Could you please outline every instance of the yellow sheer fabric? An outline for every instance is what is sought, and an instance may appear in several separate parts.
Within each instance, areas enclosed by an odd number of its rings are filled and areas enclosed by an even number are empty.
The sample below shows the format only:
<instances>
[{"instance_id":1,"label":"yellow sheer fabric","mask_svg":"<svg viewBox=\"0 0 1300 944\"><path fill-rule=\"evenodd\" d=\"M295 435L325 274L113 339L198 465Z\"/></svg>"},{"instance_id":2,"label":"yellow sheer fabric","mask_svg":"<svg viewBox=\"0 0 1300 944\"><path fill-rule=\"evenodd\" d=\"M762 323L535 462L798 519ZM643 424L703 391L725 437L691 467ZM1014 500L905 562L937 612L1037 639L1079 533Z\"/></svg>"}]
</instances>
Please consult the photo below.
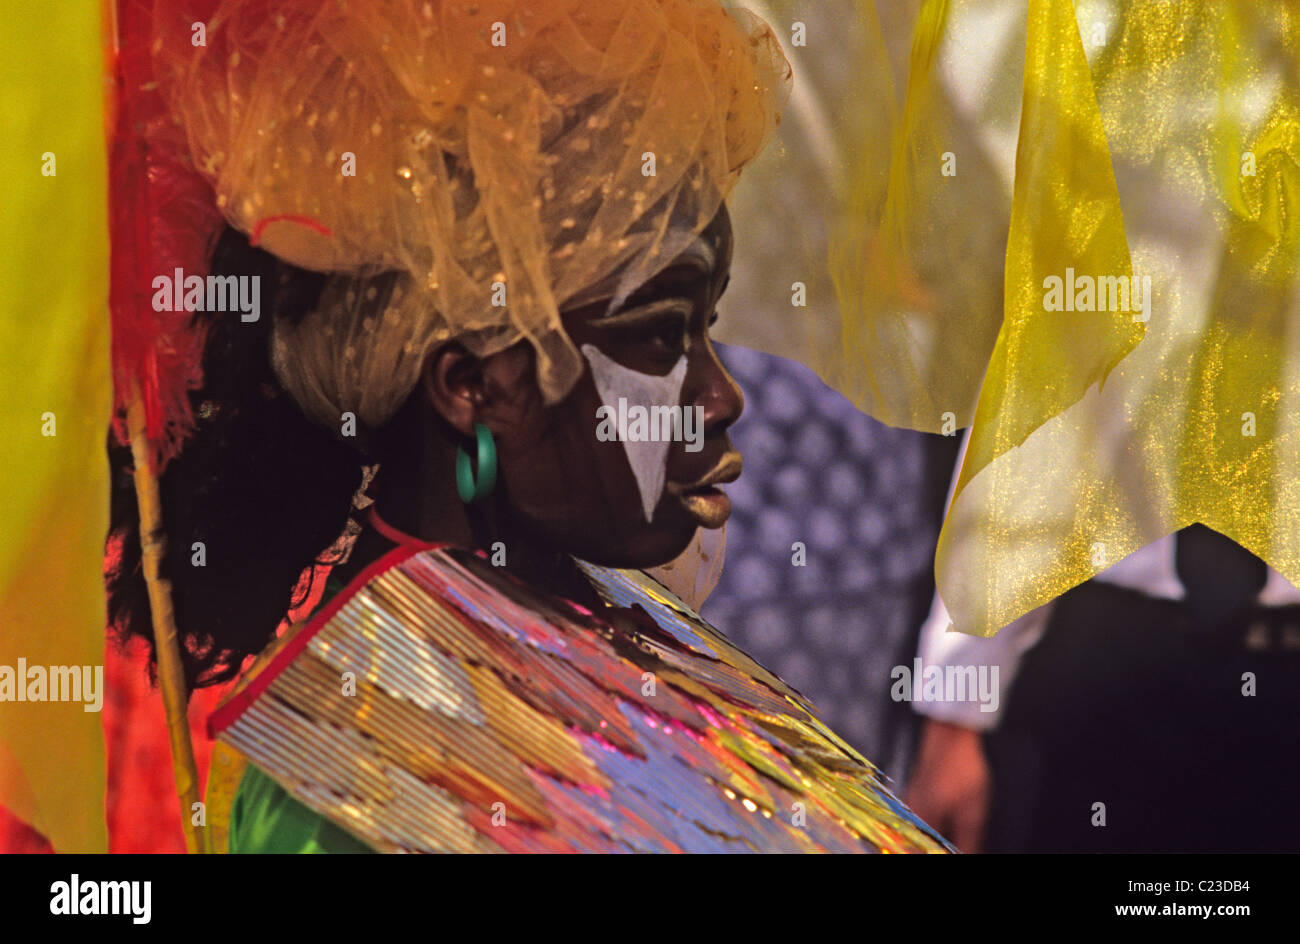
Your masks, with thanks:
<instances>
[{"instance_id":1,"label":"yellow sheer fabric","mask_svg":"<svg viewBox=\"0 0 1300 944\"><path fill-rule=\"evenodd\" d=\"M1295 14L1279 5L1131 3L1111 8L1111 18L1079 16L1080 34L1092 48L1092 77L1117 182L1134 274L1151 278L1150 316L1143 339L1102 384L1061 409L1015 449L1003 448L996 436L1023 411L1015 401L990 397L987 382L971 437L990 458L983 475L968 466L940 547L937 570L944 601L955 605L957 629L989 633L1164 534L1198 520L1236 540L1300 585L1300 538L1295 467L1300 451L1300 361L1297 357L1295 283L1297 224L1286 197L1297 195L1297 43ZM1076 352L1065 348L993 365L1005 372L1060 369ZM1064 223L1068 215L1042 219L1044 233ZM1029 186L1051 187L1050 177L1029 177ZM1020 141L1021 153L1045 140L1042 136ZM1017 258L1008 252L1008 279Z\"/></svg>"},{"instance_id":2,"label":"yellow sheer fabric","mask_svg":"<svg viewBox=\"0 0 1300 944\"><path fill-rule=\"evenodd\" d=\"M98 4L46 4L37 0L1 0L0 111L5 117L6 148L0 149L0 213L7 233L0 257L0 346L5 362L0 374L0 461L4 485L4 525L0 529L0 668L8 677L0 685L0 804L34 827L60 852L107 852L104 739L100 716L85 690L57 687L67 700L48 700L56 693L50 667L99 668L99 699L107 699L103 687L105 605L101 576L110 484L103 446L111 414L108 311L107 160L105 144L103 31ZM33 667L47 674L39 689L28 687ZM17 701L17 686L46 700Z\"/></svg>"},{"instance_id":3,"label":"yellow sheer fabric","mask_svg":"<svg viewBox=\"0 0 1300 944\"><path fill-rule=\"evenodd\" d=\"M807 216L828 205L832 226L808 233L809 251L770 269L768 304L784 307L790 281L830 274L839 293L837 310L817 296L775 343L744 318L722 319L723 338L799 358L883 422L937 432L972 426L969 451L938 549L937 581L957 630L987 635L1170 531L1198 520L1235 539L1300 585L1300 369L1295 268L1300 235L1294 209L1300 190L1300 38L1292 5L1134 0L932 0L913 4L843 4L835 15L845 25L791 50L796 82L775 158L755 165L759 175L779 166L820 168L826 185L804 194ZM802 67L842 37L855 44L855 85L838 84ZM1051 310L1048 278L1092 280L1075 310ZM1115 295L1122 278L1129 288L1150 281L1145 314ZM778 28L801 18L797 4L766 3ZM829 117L823 137L807 133L813 107ZM1107 310L1096 310L1103 279L1109 289Z\"/></svg>"}]
</instances>

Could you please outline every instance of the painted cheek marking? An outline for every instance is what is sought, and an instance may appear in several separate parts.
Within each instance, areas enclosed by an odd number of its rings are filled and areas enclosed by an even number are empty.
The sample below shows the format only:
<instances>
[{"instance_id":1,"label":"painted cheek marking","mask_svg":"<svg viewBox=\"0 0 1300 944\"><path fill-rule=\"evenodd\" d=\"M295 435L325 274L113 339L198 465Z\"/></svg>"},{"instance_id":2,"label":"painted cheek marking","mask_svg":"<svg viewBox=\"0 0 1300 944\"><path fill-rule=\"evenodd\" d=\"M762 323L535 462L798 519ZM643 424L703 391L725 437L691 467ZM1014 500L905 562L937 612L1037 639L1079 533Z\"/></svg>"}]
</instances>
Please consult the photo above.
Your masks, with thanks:
<instances>
[{"instance_id":1,"label":"painted cheek marking","mask_svg":"<svg viewBox=\"0 0 1300 944\"><path fill-rule=\"evenodd\" d=\"M609 358L593 345L583 343L581 351L591 367L594 382L603 405L611 411L610 415L619 416L621 399L625 416L638 407L649 416L655 406L677 407L687 370L687 359L683 354L668 374L661 376L645 374L629 369ZM633 441L622 435L624 450L638 486L645 520L649 522L664 490L668 457L671 440L667 437L649 441Z\"/></svg>"}]
</instances>

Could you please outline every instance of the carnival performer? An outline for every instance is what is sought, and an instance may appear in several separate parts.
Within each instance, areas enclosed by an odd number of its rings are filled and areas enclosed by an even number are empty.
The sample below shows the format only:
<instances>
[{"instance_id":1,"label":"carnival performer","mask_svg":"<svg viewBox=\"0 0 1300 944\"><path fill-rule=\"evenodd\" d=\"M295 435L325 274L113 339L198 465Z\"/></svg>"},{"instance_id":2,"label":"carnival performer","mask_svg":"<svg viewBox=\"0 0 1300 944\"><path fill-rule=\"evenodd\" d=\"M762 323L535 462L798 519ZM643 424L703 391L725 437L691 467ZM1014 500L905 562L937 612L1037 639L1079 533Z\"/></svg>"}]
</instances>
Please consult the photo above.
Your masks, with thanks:
<instances>
[{"instance_id":1,"label":"carnival performer","mask_svg":"<svg viewBox=\"0 0 1300 944\"><path fill-rule=\"evenodd\" d=\"M210 724L219 742L207 799L212 846L236 852L467 851L948 851L950 847L895 799L871 764L821 723L812 707L644 571L682 555L701 529L722 528L731 507L720 487L742 472L727 433L744 401L709 342L734 243L724 199L776 125L790 69L767 25L711 0L378 0L329 3L211 0L190 11L159 1L151 14L149 88L166 105L151 133L184 141L180 160L211 204L189 215L207 254L188 271L156 265L168 248L157 240L132 248L152 309L181 308L202 360L182 396L159 396L175 446L159 478L164 555L155 584L168 583L189 688L241 678ZM121 632L154 638L160 586L148 586L130 450L116 446L111 613Z\"/></svg>"}]
</instances>

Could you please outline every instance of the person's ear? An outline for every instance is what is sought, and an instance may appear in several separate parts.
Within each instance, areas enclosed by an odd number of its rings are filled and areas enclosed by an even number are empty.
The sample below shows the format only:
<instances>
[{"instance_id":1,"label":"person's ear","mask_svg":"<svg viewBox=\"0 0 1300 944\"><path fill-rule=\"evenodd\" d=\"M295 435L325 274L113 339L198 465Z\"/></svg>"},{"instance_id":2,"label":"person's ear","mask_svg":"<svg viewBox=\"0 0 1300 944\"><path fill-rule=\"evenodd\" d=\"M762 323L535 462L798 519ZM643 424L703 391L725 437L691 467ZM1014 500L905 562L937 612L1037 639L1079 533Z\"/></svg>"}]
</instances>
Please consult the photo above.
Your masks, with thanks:
<instances>
[{"instance_id":1,"label":"person's ear","mask_svg":"<svg viewBox=\"0 0 1300 944\"><path fill-rule=\"evenodd\" d=\"M474 436L474 422L483 422L494 431L516 425L528 419L540 398L535 379L531 350L525 341L483 358L477 357L455 342L450 342L430 352L421 368L421 384L424 394L437 412L454 428L469 438Z\"/></svg>"},{"instance_id":2,"label":"person's ear","mask_svg":"<svg viewBox=\"0 0 1300 944\"><path fill-rule=\"evenodd\" d=\"M466 436L471 436L485 398L485 380L481 361L460 345L453 342L436 348L426 356L421 369L420 384L425 396L437 412L454 428Z\"/></svg>"}]
</instances>

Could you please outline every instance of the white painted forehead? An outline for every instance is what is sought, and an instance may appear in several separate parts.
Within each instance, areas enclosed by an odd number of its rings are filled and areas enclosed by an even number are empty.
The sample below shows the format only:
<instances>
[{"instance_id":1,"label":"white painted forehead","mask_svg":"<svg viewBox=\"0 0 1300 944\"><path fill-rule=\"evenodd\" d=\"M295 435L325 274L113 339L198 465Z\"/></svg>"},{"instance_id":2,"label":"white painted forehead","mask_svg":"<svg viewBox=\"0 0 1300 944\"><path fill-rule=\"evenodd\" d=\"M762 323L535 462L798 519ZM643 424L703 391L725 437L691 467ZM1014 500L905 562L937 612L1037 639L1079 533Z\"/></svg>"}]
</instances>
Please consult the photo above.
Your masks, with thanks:
<instances>
[{"instance_id":1,"label":"white painted forehead","mask_svg":"<svg viewBox=\"0 0 1300 944\"><path fill-rule=\"evenodd\" d=\"M646 283L628 286L620 290L614 290L617 277L612 277L571 299L569 305L576 305L585 303L589 300L608 298L605 315L611 314ZM709 273L715 272L718 262L718 253L716 247L701 234L697 234L681 253L673 258L673 263L684 257L698 259Z\"/></svg>"}]
</instances>

